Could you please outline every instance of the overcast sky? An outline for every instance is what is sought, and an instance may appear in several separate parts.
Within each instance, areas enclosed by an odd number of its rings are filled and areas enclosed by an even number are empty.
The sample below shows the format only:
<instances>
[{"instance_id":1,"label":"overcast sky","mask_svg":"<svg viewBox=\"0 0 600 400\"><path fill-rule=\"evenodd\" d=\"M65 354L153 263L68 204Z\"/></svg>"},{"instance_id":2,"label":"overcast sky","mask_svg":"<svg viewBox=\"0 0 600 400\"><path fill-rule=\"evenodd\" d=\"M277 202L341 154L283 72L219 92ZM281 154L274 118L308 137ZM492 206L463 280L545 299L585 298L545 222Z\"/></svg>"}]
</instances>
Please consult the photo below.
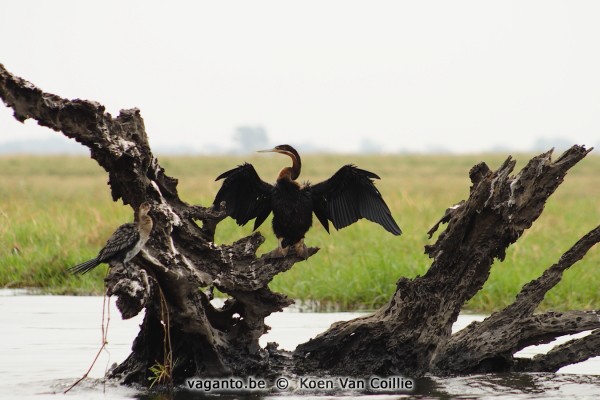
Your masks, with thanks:
<instances>
[{"instance_id":1,"label":"overcast sky","mask_svg":"<svg viewBox=\"0 0 600 400\"><path fill-rule=\"evenodd\" d=\"M600 146L600 1L324 1L143 1L15 0L0 2L0 61L8 70L47 91L66 97L100 101L113 115L123 108L140 107L152 146L186 147L202 151L233 146L232 136L238 126L263 126L272 143L355 151L367 143L380 144L385 151L420 151L443 150L470 152L502 148L526 150L542 139ZM44 140L57 134L29 122L23 126L11 117L11 111L0 105L0 142L34 138Z\"/></svg>"}]
</instances>

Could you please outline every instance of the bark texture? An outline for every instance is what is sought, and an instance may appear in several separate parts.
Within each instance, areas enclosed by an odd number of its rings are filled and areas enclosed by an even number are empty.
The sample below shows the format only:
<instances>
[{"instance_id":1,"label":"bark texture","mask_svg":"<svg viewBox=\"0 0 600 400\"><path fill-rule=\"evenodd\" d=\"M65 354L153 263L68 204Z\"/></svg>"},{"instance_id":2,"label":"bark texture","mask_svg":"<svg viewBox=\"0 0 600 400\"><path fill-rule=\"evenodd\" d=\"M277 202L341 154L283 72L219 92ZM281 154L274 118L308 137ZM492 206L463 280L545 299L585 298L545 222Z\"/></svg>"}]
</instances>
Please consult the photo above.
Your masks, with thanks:
<instances>
[{"instance_id":1,"label":"bark texture","mask_svg":"<svg viewBox=\"0 0 600 400\"><path fill-rule=\"evenodd\" d=\"M30 118L91 148L91 157L107 171L112 198L136 208L144 201L152 202L154 229L146 250L132 260L133 273L128 275L115 264L106 281L108 294L115 296L123 318L132 318L145 308L145 317L128 359L110 373L126 382L149 384L150 368L162 359L176 382L192 376L311 374L335 374L357 376L402 374L413 378L427 373L448 374L499 371L551 371L599 354L600 321L596 313L582 311L533 313L547 291L559 282L563 273L600 240L600 226L588 233L537 279L525 285L512 305L452 335L451 328L464 304L480 290L488 278L494 259L504 259L506 249L539 217L548 198L562 182L568 170L590 152L582 146L574 146L553 161L550 151L531 159L523 169L512 176L515 161L510 157L494 172L483 162L470 170L471 186L469 198L448 209L428 234L432 235L444 222L448 225L433 244L424 247L433 262L426 275L413 279L399 278L396 291L387 304L369 316L335 324L330 329L290 353L279 351L274 344L261 349L257 340L269 329L264 318L293 303L285 295L272 292L268 286L273 277L302 260L292 252L287 258L256 257L256 251L265 239L257 232L230 245L213 244L215 228L225 216L222 211L188 204L178 197L176 178L168 177L149 147L143 121L138 109L123 110L115 119L101 105L92 101L65 99L43 91L0 66L0 96L21 123ZM513 354L527 346L551 341L558 336L592 329L592 334L557 347L545 355L529 359L516 359ZM209 301L213 286L230 296L222 308L214 308ZM310 256L319 250L311 247Z\"/></svg>"}]
</instances>

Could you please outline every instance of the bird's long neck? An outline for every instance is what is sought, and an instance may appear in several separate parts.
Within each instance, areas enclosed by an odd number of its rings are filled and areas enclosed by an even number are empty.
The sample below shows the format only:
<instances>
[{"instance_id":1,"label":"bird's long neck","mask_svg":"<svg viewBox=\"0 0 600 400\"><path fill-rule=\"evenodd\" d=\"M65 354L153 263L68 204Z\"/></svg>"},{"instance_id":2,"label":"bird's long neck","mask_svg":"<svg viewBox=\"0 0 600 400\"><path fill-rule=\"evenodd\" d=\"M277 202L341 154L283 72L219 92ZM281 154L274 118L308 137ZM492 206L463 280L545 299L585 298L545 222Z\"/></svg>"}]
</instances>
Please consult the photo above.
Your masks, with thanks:
<instances>
[{"instance_id":1,"label":"bird's long neck","mask_svg":"<svg viewBox=\"0 0 600 400\"><path fill-rule=\"evenodd\" d=\"M137 221L140 234L143 235L147 237L149 236L153 226L153 223L152 218L148 215L147 211L140 211L138 221Z\"/></svg>"},{"instance_id":2,"label":"bird's long neck","mask_svg":"<svg viewBox=\"0 0 600 400\"><path fill-rule=\"evenodd\" d=\"M281 170L278 177L278 181L284 179L295 181L299 177L301 170L301 161L298 155L289 154L286 152L285 154L289 155L292 160L293 164L291 167L286 167Z\"/></svg>"}]
</instances>

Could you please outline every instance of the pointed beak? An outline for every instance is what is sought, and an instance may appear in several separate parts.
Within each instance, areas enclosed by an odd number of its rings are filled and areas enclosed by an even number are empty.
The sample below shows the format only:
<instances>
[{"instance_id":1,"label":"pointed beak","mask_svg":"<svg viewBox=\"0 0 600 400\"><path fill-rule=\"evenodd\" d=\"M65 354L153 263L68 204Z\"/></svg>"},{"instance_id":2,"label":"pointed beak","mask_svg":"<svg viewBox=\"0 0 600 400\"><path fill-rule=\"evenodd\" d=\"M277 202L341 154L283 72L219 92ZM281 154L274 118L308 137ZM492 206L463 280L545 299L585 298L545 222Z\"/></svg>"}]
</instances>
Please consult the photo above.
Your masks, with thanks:
<instances>
[{"instance_id":1,"label":"pointed beak","mask_svg":"<svg viewBox=\"0 0 600 400\"><path fill-rule=\"evenodd\" d=\"M256 151L259 152L263 153L270 152L278 152L278 150L274 148L272 149L262 150Z\"/></svg>"}]
</instances>

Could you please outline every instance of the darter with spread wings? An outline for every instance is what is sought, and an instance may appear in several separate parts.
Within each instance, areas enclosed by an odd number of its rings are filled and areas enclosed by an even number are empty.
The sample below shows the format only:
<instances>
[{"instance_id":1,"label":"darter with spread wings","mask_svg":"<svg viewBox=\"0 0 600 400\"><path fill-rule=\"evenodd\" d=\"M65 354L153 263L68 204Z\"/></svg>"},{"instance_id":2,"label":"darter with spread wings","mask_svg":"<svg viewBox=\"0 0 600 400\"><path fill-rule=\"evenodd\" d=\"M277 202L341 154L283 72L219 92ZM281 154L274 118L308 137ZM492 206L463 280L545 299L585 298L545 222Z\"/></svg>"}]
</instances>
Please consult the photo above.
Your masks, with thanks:
<instances>
[{"instance_id":1,"label":"darter with spread wings","mask_svg":"<svg viewBox=\"0 0 600 400\"><path fill-rule=\"evenodd\" d=\"M329 221L338 230L352 224L362 218L377 223L394 235L401 235L401 230L393 218L389 209L373 182L374 179L381 179L375 173L360 169L353 165L345 165L330 178L322 182L313 185L309 183L301 184L297 182L301 169L301 160L297 151L289 145L279 145L272 149L260 152L274 152L287 155L292 159L292 166L283 168L280 172L274 185L263 181L251 164L245 163L218 176L216 180L225 179L212 204L218 208L224 200L227 215L232 216L240 226L255 218L254 230L262 224L272 211L273 215L272 225L274 232L279 241L279 246L271 255L282 257L286 256L290 247L294 247L297 255L307 259L308 253L304 240L305 235L312 225L313 212L325 229L329 232Z\"/></svg>"}]
</instances>

